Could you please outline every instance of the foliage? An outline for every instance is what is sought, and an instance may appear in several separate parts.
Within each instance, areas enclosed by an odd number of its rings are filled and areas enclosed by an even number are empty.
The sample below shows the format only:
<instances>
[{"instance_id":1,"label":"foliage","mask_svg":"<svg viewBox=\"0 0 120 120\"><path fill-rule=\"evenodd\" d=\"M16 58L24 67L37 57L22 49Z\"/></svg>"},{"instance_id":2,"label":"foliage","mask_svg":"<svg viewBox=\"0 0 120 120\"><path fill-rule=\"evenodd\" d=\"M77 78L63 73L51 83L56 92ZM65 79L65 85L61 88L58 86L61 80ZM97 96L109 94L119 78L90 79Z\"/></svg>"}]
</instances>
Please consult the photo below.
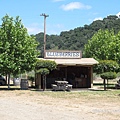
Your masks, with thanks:
<instances>
[{"instance_id":1,"label":"foliage","mask_svg":"<svg viewBox=\"0 0 120 120\"><path fill-rule=\"evenodd\" d=\"M46 68L39 68L41 69L37 70L37 73L39 73L43 75L45 75L49 74L50 71Z\"/></svg>"},{"instance_id":2,"label":"foliage","mask_svg":"<svg viewBox=\"0 0 120 120\"><path fill-rule=\"evenodd\" d=\"M119 77L120 79L120 69L118 73L117 72L117 77Z\"/></svg>"},{"instance_id":3,"label":"foliage","mask_svg":"<svg viewBox=\"0 0 120 120\"><path fill-rule=\"evenodd\" d=\"M100 74L104 72L110 72L108 71L114 72L118 72L119 68L119 64L115 61L111 60L101 60L100 59L99 64L98 63L95 67L95 72L98 74Z\"/></svg>"},{"instance_id":4,"label":"foliage","mask_svg":"<svg viewBox=\"0 0 120 120\"><path fill-rule=\"evenodd\" d=\"M22 23L18 15L15 19L14 18L7 15L5 15L2 19L2 24L0 27L0 73L7 75L8 75L8 90L9 88L10 76L11 74L16 75L22 73L23 73L26 71L30 71L35 67L36 59L38 55L37 47L38 43L36 41L34 36L32 36L28 35L27 30Z\"/></svg>"},{"instance_id":5,"label":"foliage","mask_svg":"<svg viewBox=\"0 0 120 120\"><path fill-rule=\"evenodd\" d=\"M115 79L117 76L118 75L114 72L105 72L101 74L100 77L104 80L103 84L104 82L104 90L106 90L106 81L107 79L107 83L108 85L108 80L111 79Z\"/></svg>"},{"instance_id":6,"label":"foliage","mask_svg":"<svg viewBox=\"0 0 120 120\"><path fill-rule=\"evenodd\" d=\"M35 69L36 73L40 73L42 75L43 79L43 92L46 88L46 75L50 73L50 71L54 70L55 68L56 70L57 65L55 61L48 60L44 60L40 59L42 60L38 59L36 63L36 65Z\"/></svg>"},{"instance_id":7,"label":"foliage","mask_svg":"<svg viewBox=\"0 0 120 120\"><path fill-rule=\"evenodd\" d=\"M38 58L36 65L36 70L38 70L42 68L46 68L51 71L55 69L56 69L57 65L56 62L49 60L41 60L43 59L39 60Z\"/></svg>"},{"instance_id":8,"label":"foliage","mask_svg":"<svg viewBox=\"0 0 120 120\"><path fill-rule=\"evenodd\" d=\"M7 15L2 18L2 24L0 28L0 72L6 74L12 74L17 75L15 74L26 72L24 71L29 71L33 69L35 65L36 59L38 55L38 53L36 49L38 44L35 40L35 37L31 36L28 35L27 30L23 25L21 22L21 20L18 15L14 20L12 16L11 18L10 16Z\"/></svg>"},{"instance_id":9,"label":"foliage","mask_svg":"<svg viewBox=\"0 0 120 120\"><path fill-rule=\"evenodd\" d=\"M104 73L103 73L100 75L102 79L108 79L106 80L111 79L115 79L117 76L118 75L114 72L106 72Z\"/></svg>"},{"instance_id":10,"label":"foliage","mask_svg":"<svg viewBox=\"0 0 120 120\"><path fill-rule=\"evenodd\" d=\"M86 57L92 57L98 60L113 60L118 62L119 64L120 62L120 41L119 37L118 37L120 33L119 33L116 35L115 35L113 30L100 30L87 42L89 43L85 45L84 53Z\"/></svg>"},{"instance_id":11,"label":"foliage","mask_svg":"<svg viewBox=\"0 0 120 120\"><path fill-rule=\"evenodd\" d=\"M84 45L88 43L88 40L90 40L94 34L100 30L104 30L108 29L109 30L113 29L116 35L120 30L120 18L118 18L118 17L114 15L109 15L111 16L108 16L102 20L98 20L94 21L89 25L84 25L84 27L78 27L72 30L61 32L60 35L47 35L46 38L46 49L51 50L49 49L55 50L59 49L60 50L84 50ZM43 33L39 33L34 36L36 36L36 40L41 44L38 46L38 50L39 50L43 53L43 43L44 35ZM118 59L119 54L116 56ZM117 50L118 46L117 48L118 44L116 47ZM112 47L111 50L112 52ZM113 57L115 56L114 54ZM42 55L44 54L42 54L40 54ZM84 57L84 54L83 55Z\"/></svg>"}]
</instances>

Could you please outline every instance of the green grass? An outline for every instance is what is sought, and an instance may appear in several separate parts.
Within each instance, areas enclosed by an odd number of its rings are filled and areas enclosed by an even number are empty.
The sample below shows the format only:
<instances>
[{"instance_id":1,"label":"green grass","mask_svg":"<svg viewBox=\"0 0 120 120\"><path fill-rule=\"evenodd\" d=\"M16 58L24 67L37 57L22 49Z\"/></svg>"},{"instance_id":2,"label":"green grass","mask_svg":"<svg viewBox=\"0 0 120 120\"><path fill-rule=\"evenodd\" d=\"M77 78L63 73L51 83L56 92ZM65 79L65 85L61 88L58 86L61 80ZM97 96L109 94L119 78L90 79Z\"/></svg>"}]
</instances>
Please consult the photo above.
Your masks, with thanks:
<instances>
[{"instance_id":1,"label":"green grass","mask_svg":"<svg viewBox=\"0 0 120 120\"><path fill-rule=\"evenodd\" d=\"M60 91L54 92L45 91L43 92L37 92L38 95L47 96L54 98L60 98L69 99L67 98L71 99L78 98L82 98L83 97L88 99L88 98L92 99L96 98L100 99L98 98L109 98L107 97L112 98L116 98L114 97L120 98L119 94L120 96L120 90L114 90L100 91L91 91L87 90L89 91L85 91L81 90L83 91L78 91L72 92L74 91L70 92L58 92ZM36 94L36 91L35 92Z\"/></svg>"}]
</instances>

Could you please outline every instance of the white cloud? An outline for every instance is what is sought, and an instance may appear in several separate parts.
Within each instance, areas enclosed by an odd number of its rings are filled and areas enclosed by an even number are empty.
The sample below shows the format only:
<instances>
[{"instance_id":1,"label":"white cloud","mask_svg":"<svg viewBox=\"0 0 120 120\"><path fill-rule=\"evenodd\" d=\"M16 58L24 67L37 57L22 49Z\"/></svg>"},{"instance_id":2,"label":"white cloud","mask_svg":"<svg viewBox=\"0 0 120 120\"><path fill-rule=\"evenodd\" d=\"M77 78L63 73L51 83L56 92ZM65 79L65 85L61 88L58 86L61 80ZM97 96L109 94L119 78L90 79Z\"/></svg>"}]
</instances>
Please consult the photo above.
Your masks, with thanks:
<instances>
[{"instance_id":1,"label":"white cloud","mask_svg":"<svg viewBox=\"0 0 120 120\"><path fill-rule=\"evenodd\" d=\"M118 16L120 19L120 12L115 15Z\"/></svg>"},{"instance_id":2,"label":"white cloud","mask_svg":"<svg viewBox=\"0 0 120 120\"><path fill-rule=\"evenodd\" d=\"M92 6L81 4L83 3L77 2L71 2L71 3L64 5L61 6L62 9L66 11L77 9L90 9L91 7Z\"/></svg>"},{"instance_id":3,"label":"white cloud","mask_svg":"<svg viewBox=\"0 0 120 120\"><path fill-rule=\"evenodd\" d=\"M36 23L34 23L26 27L29 34L36 34L41 32L42 31L44 30L40 29L40 25Z\"/></svg>"},{"instance_id":4,"label":"white cloud","mask_svg":"<svg viewBox=\"0 0 120 120\"><path fill-rule=\"evenodd\" d=\"M28 33L31 34L36 34L41 32L42 31L38 28L34 28L30 27L32 28L28 27L27 26Z\"/></svg>"},{"instance_id":5,"label":"white cloud","mask_svg":"<svg viewBox=\"0 0 120 120\"><path fill-rule=\"evenodd\" d=\"M65 29L63 24L47 24L46 30L46 34L52 35L50 34L57 34L55 35L61 34L59 33ZM34 34L35 35L41 32L44 32L44 24L42 23L43 24L33 23L31 25L27 25L26 27L29 35Z\"/></svg>"},{"instance_id":6,"label":"white cloud","mask_svg":"<svg viewBox=\"0 0 120 120\"><path fill-rule=\"evenodd\" d=\"M49 24L48 29L47 35L48 34L55 34L59 35L61 31L63 31L65 28L63 24Z\"/></svg>"},{"instance_id":7,"label":"white cloud","mask_svg":"<svg viewBox=\"0 0 120 120\"><path fill-rule=\"evenodd\" d=\"M93 21L99 20L103 20L103 18L101 17L97 17L99 18L95 18Z\"/></svg>"}]
</instances>

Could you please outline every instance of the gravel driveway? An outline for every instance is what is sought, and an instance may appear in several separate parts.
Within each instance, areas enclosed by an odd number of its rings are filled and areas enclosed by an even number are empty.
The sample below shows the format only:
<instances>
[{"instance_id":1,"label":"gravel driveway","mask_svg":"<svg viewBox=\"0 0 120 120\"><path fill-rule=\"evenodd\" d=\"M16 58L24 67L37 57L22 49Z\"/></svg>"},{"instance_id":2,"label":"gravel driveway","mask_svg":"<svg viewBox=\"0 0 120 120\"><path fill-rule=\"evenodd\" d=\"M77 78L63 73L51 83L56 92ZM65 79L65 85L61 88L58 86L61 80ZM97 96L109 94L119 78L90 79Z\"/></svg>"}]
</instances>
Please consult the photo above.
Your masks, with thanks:
<instances>
[{"instance_id":1,"label":"gravel driveway","mask_svg":"<svg viewBox=\"0 0 120 120\"><path fill-rule=\"evenodd\" d=\"M74 100L72 99L63 99L53 98L49 96L45 96L41 95L37 92L26 91L22 91L18 90L19 91L0 91L0 119L3 120L119 120L120 118L120 102L116 103L110 104L112 101L108 102L110 103L103 103L104 99L101 103L98 101L91 100L86 102L86 100L74 98ZM119 104L117 107L116 105L119 103Z\"/></svg>"}]
</instances>

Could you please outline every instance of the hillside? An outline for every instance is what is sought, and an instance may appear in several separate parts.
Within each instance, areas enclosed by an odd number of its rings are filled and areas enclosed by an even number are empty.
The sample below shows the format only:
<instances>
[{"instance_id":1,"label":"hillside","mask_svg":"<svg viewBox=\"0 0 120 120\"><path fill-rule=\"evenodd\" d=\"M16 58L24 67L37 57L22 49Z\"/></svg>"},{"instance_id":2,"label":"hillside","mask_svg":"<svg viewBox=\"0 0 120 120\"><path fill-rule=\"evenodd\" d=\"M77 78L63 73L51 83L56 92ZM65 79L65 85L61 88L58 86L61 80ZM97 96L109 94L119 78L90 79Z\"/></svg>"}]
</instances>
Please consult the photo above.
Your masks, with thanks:
<instances>
[{"instance_id":1,"label":"hillside","mask_svg":"<svg viewBox=\"0 0 120 120\"><path fill-rule=\"evenodd\" d=\"M72 30L61 32L60 35L46 35L46 49L49 50L51 49L58 50L56 49L61 50L83 50L84 48L84 46L91 37L100 29L114 29L114 30L116 34L119 30L120 32L120 18L119 18L115 15L112 15L108 16L102 20L98 20L94 21L89 25L84 25L84 27L79 27ZM43 47L44 33L39 33L35 35L36 39L40 44L38 47L38 48L41 52L43 51Z\"/></svg>"}]
</instances>

